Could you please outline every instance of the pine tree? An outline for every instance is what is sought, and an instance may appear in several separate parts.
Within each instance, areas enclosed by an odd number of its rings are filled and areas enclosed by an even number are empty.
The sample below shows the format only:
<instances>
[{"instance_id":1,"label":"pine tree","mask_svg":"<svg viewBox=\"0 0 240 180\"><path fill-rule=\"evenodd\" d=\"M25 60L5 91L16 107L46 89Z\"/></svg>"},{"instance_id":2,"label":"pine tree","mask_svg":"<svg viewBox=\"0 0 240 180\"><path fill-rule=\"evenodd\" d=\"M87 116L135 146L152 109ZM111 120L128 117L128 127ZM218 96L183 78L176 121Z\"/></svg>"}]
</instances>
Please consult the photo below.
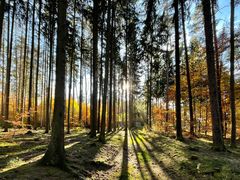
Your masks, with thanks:
<instances>
[{"instance_id":1,"label":"pine tree","mask_svg":"<svg viewBox=\"0 0 240 180\"><path fill-rule=\"evenodd\" d=\"M66 53L66 49L67 29L66 16L67 4L67 0L58 0L58 9L57 32L57 46L56 69L56 76L55 95L54 110L52 127L51 138L48 148L46 152L41 161L43 164L48 165L58 166L64 168L66 167L65 160L64 137L64 125L65 103L65 79Z\"/></svg>"}]
</instances>

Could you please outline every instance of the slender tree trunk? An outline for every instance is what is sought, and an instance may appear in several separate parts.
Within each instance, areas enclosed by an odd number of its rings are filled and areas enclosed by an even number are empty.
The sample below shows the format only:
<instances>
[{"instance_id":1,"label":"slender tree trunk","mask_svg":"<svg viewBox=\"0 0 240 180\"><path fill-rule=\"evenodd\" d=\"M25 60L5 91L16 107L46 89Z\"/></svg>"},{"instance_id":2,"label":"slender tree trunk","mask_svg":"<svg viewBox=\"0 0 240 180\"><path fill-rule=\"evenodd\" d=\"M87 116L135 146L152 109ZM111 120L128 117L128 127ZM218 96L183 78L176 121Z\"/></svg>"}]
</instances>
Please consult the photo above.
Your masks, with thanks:
<instances>
[{"instance_id":1,"label":"slender tree trunk","mask_svg":"<svg viewBox=\"0 0 240 180\"><path fill-rule=\"evenodd\" d=\"M18 80L19 75L18 77L19 73L18 69L19 71L18 66L18 48L15 48L15 66L16 70L15 73L16 79L15 77L16 86L15 84L16 88L15 95L16 99L15 104L16 102L16 110L15 117L17 115L18 111L18 98L19 100L18 93L18 88L19 90L18 82L19 78Z\"/></svg>"},{"instance_id":2,"label":"slender tree trunk","mask_svg":"<svg viewBox=\"0 0 240 180\"><path fill-rule=\"evenodd\" d=\"M150 66L149 81L149 126L151 130L152 127L152 68L153 58L151 54L150 61Z\"/></svg>"},{"instance_id":3,"label":"slender tree trunk","mask_svg":"<svg viewBox=\"0 0 240 180\"><path fill-rule=\"evenodd\" d=\"M127 0L126 4L127 8L126 13L127 14L126 17L125 22L126 20L126 25L125 34L126 32L125 37L126 35L125 40L125 52L126 50L125 55L125 86L126 84L125 91L125 131L127 131L128 127L128 97L127 99L128 95L128 39L127 35L128 29L128 0Z\"/></svg>"},{"instance_id":4,"label":"slender tree trunk","mask_svg":"<svg viewBox=\"0 0 240 180\"><path fill-rule=\"evenodd\" d=\"M220 118L219 106L218 99L218 94L217 83L215 66L214 59L214 58L213 37L211 9L210 0L202 0L203 9L204 21L204 26L206 41L206 47L208 76L209 92L212 118L212 122L213 142L213 149L221 151L225 149L222 133Z\"/></svg>"},{"instance_id":5,"label":"slender tree trunk","mask_svg":"<svg viewBox=\"0 0 240 180\"><path fill-rule=\"evenodd\" d=\"M232 0L230 1L231 7L230 25L230 46L231 50L230 55L230 96L231 114L231 120L232 124L231 137L231 146L236 146L236 116L235 99L235 87L234 70L234 65L235 55L234 34L234 0Z\"/></svg>"},{"instance_id":6,"label":"slender tree trunk","mask_svg":"<svg viewBox=\"0 0 240 180\"><path fill-rule=\"evenodd\" d=\"M86 120L85 118L86 123L85 128L87 124L88 127L88 89L87 76L87 72L85 68L85 97L86 111Z\"/></svg>"},{"instance_id":7,"label":"slender tree trunk","mask_svg":"<svg viewBox=\"0 0 240 180\"><path fill-rule=\"evenodd\" d=\"M39 69L40 53L40 49L41 43L40 45L41 33L41 14L42 4L42 0L39 0L39 15L38 32L38 39L37 56L37 61L36 72L35 93L35 105L34 112L35 110L34 121L34 128L36 131L38 119L38 85L39 73Z\"/></svg>"},{"instance_id":8,"label":"slender tree trunk","mask_svg":"<svg viewBox=\"0 0 240 180\"><path fill-rule=\"evenodd\" d=\"M113 111L113 131L116 131L116 101L117 97L115 96L117 96L116 87L116 53L113 48L112 50L113 56L113 103L112 107ZM113 35L113 45L112 47L116 48L116 43L115 30L116 26L115 17L115 10L116 6L114 3L112 13L113 15L112 16L113 32L112 31Z\"/></svg>"},{"instance_id":9,"label":"slender tree trunk","mask_svg":"<svg viewBox=\"0 0 240 180\"><path fill-rule=\"evenodd\" d=\"M67 35L66 13L67 5L67 0L58 0L58 19L57 42L57 46L56 69L56 74L55 95L54 110L52 131L51 134L51 139L47 151L42 159L42 163L48 165L58 166L64 168L65 168L65 160L64 137L64 124L65 102L65 75L66 55L65 50Z\"/></svg>"},{"instance_id":10,"label":"slender tree trunk","mask_svg":"<svg viewBox=\"0 0 240 180\"><path fill-rule=\"evenodd\" d=\"M111 15L111 0L108 0L107 20L107 31L106 50L105 67L105 74L103 92L102 109L102 115L101 130L99 138L100 141L104 143L105 141L105 135L106 117L106 105L107 99L108 83L108 79L109 79L108 75L109 69L110 49L110 44L111 38L110 40L111 34L111 29L110 25Z\"/></svg>"},{"instance_id":11,"label":"slender tree trunk","mask_svg":"<svg viewBox=\"0 0 240 180\"><path fill-rule=\"evenodd\" d=\"M94 3L93 8L93 88L92 86L93 90L92 102L91 120L91 137L95 137L96 136L96 132L97 114L97 105L98 83L98 26L99 6L99 2L98 0L94 0L93 3Z\"/></svg>"},{"instance_id":12,"label":"slender tree trunk","mask_svg":"<svg viewBox=\"0 0 240 180\"><path fill-rule=\"evenodd\" d=\"M216 76L217 80L218 96L219 109L220 115L220 119L222 131L223 133L223 115L222 106L221 89L221 72L219 56L217 33L216 26L215 9L216 4L216 0L212 0L211 8L212 12L213 28L214 45L216 65Z\"/></svg>"},{"instance_id":13,"label":"slender tree trunk","mask_svg":"<svg viewBox=\"0 0 240 180\"><path fill-rule=\"evenodd\" d=\"M179 140L183 140L182 132L181 117L181 95L180 78L180 65L179 48L179 20L178 5L179 1L178 0L174 0L174 6L175 12L174 16L175 32L175 52L176 70L176 97L175 95L176 101L176 138Z\"/></svg>"},{"instance_id":14,"label":"slender tree trunk","mask_svg":"<svg viewBox=\"0 0 240 180\"><path fill-rule=\"evenodd\" d=\"M80 86L79 101L79 122L81 127L82 123L82 103L83 103L82 99L83 95L81 94L83 94L82 90L83 78L82 74L83 72L83 34L84 36L83 32L84 28L83 21L83 12L82 12L81 21L81 37L80 48L81 52L80 61ZM83 4L82 6L82 11L83 11Z\"/></svg>"},{"instance_id":15,"label":"slender tree trunk","mask_svg":"<svg viewBox=\"0 0 240 180\"><path fill-rule=\"evenodd\" d=\"M10 83L11 73L12 55L13 37L14 28L15 18L16 3L15 0L14 1L12 16L11 33L9 49L8 48L9 54L7 62L6 78L5 91L5 98L4 103L5 101L4 116L4 121L5 119L4 128L4 132L7 132L8 130L8 122L6 121L9 121L9 110L10 92ZM10 13L9 14L10 16Z\"/></svg>"},{"instance_id":16,"label":"slender tree trunk","mask_svg":"<svg viewBox=\"0 0 240 180\"><path fill-rule=\"evenodd\" d=\"M113 37L114 39L113 34L113 8L112 9L111 23L110 27L111 25L111 38L110 45L111 49L110 52L110 56L109 61L110 59L109 66L110 73L109 82L110 80L109 85L109 101L108 118L108 132L112 131L112 116L113 112L112 111L113 95L112 89L113 85ZM113 7L113 5L111 6Z\"/></svg>"},{"instance_id":17,"label":"slender tree trunk","mask_svg":"<svg viewBox=\"0 0 240 180\"><path fill-rule=\"evenodd\" d=\"M1 96L2 94L1 105L1 115L3 118L4 112L4 94L5 80L4 82L5 78L5 74L4 76L5 70L4 72L5 68L5 50L4 52L5 48L4 42L5 42L3 38L2 56L2 91Z\"/></svg>"},{"instance_id":18,"label":"slender tree trunk","mask_svg":"<svg viewBox=\"0 0 240 180\"><path fill-rule=\"evenodd\" d=\"M28 106L28 120L27 118L28 129L31 129L31 114L30 110L31 112L32 100L32 86L33 82L32 84L33 78L33 68L34 52L34 43L35 37L34 39L35 31L35 8L36 0L33 0L33 7L32 24L32 36L31 47L31 51L30 68L30 72L29 85L29 89Z\"/></svg>"},{"instance_id":19,"label":"slender tree trunk","mask_svg":"<svg viewBox=\"0 0 240 180\"><path fill-rule=\"evenodd\" d=\"M20 111L20 102L21 90L22 74L22 66L23 62L22 62L23 46L23 40L22 31L21 33L21 45L20 54L20 58L19 62L20 60L20 65L18 73L19 78L18 85L18 90L17 95L18 93L17 104L17 113L21 112Z\"/></svg>"},{"instance_id":20,"label":"slender tree trunk","mask_svg":"<svg viewBox=\"0 0 240 180\"><path fill-rule=\"evenodd\" d=\"M72 82L72 77L73 69L72 71L73 63L73 59L71 56L70 63L70 68L69 66L70 70L69 82L68 95L68 108L67 123L67 134L70 134L70 112L71 106L70 108L71 104L71 98Z\"/></svg>"},{"instance_id":21,"label":"slender tree trunk","mask_svg":"<svg viewBox=\"0 0 240 180\"><path fill-rule=\"evenodd\" d=\"M73 75L73 83L72 81L73 87L73 91L72 89L73 93L72 102L72 108L71 106L72 110L72 112L71 110L72 113L71 118L73 123L74 121L74 117L75 111L74 113L75 107L74 109L75 95L75 87L74 89L75 85L74 74Z\"/></svg>"},{"instance_id":22,"label":"slender tree trunk","mask_svg":"<svg viewBox=\"0 0 240 180\"><path fill-rule=\"evenodd\" d=\"M189 59L187 45L186 36L185 19L184 4L184 0L181 0L181 7L182 23L183 32L184 42L185 59L186 63L186 73L187 77L188 91L189 110L190 120L190 135L193 136L194 136L194 124L193 113L192 96L191 83L190 76Z\"/></svg>"},{"instance_id":23,"label":"slender tree trunk","mask_svg":"<svg viewBox=\"0 0 240 180\"><path fill-rule=\"evenodd\" d=\"M4 16L5 8L5 0L1 0L0 3L1 3L0 6L0 52L1 50L2 37L3 27Z\"/></svg>"},{"instance_id":24,"label":"slender tree trunk","mask_svg":"<svg viewBox=\"0 0 240 180\"><path fill-rule=\"evenodd\" d=\"M70 71L69 84L68 105L68 114L67 118L68 116L67 123L67 134L70 134L70 117L71 103L70 105L71 99L71 95L73 79L73 67L75 59L75 30L76 32L75 27L76 29L75 25L76 11L76 0L74 0L74 8L73 25L73 38L71 50L70 65ZM74 100L73 98L72 100Z\"/></svg>"},{"instance_id":25,"label":"slender tree trunk","mask_svg":"<svg viewBox=\"0 0 240 180\"><path fill-rule=\"evenodd\" d=\"M29 16L28 18L29 14L29 0L27 2L27 3L26 21L25 22L25 34L24 51L23 64L22 81L22 85L21 90L22 88L21 95L21 118L23 123L24 115L24 109L25 111L24 102L25 104L24 100L25 96L24 98L25 82L26 65L27 53L27 46L28 30L28 22Z\"/></svg>"},{"instance_id":26,"label":"slender tree trunk","mask_svg":"<svg viewBox=\"0 0 240 180\"><path fill-rule=\"evenodd\" d=\"M102 26L101 35L101 49L100 64L100 69L99 84L99 95L98 110L98 125L97 129L99 133L100 131L100 122L101 116L100 118L101 114L101 101L102 91L103 75L102 77L103 71L103 48L104 44L103 46L104 34L104 23L105 11L103 11L102 14L102 19L101 28Z\"/></svg>"},{"instance_id":27,"label":"slender tree trunk","mask_svg":"<svg viewBox=\"0 0 240 180\"><path fill-rule=\"evenodd\" d=\"M52 67L53 55L54 33L54 28L53 11L53 2L50 2L49 21L49 30L50 36L49 34L50 51L49 69L48 83L47 90L46 109L46 122L45 133L47 133L49 132L51 115L50 114L50 105L51 107L50 100L50 95L51 77Z\"/></svg>"},{"instance_id":28,"label":"slender tree trunk","mask_svg":"<svg viewBox=\"0 0 240 180\"><path fill-rule=\"evenodd\" d=\"M166 115L165 119L166 117L165 121L166 121L165 127L165 131L166 133L168 132L168 128L169 114L169 93L168 95L169 91L168 93L169 89L169 69L170 69L169 67L170 59L169 55L168 44L167 45L166 60L166 64L167 68L165 69L167 69L166 82L167 80L166 85L166 95L165 93L166 101Z\"/></svg>"}]
</instances>

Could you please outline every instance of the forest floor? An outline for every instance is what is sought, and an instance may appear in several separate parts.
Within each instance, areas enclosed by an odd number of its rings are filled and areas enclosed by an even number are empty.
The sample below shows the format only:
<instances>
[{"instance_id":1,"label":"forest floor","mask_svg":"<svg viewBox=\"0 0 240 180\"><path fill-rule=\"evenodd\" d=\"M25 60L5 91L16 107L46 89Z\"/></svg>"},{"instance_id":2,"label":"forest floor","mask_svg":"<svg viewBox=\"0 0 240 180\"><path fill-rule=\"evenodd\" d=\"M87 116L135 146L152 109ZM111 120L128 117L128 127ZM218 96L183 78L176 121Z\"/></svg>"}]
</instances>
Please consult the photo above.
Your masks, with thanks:
<instances>
[{"instance_id":1,"label":"forest floor","mask_svg":"<svg viewBox=\"0 0 240 180\"><path fill-rule=\"evenodd\" d=\"M126 132L122 130L106 134L106 144L99 143L97 138L89 138L88 130L73 130L70 134L65 136L65 144L67 159L67 163L73 174L68 173L57 168L41 166L38 161L43 156L50 138L50 134L45 134L41 130L26 134L27 130L23 130L11 131L7 133L0 133L0 179L82 179L94 179L98 180L103 179L109 180L114 179L205 179L240 179L240 148L231 149L229 146L227 152L214 152L211 148L211 141L205 138L191 139L185 138L184 142L177 141L173 138L153 131L139 130L135 129Z\"/></svg>"}]
</instances>

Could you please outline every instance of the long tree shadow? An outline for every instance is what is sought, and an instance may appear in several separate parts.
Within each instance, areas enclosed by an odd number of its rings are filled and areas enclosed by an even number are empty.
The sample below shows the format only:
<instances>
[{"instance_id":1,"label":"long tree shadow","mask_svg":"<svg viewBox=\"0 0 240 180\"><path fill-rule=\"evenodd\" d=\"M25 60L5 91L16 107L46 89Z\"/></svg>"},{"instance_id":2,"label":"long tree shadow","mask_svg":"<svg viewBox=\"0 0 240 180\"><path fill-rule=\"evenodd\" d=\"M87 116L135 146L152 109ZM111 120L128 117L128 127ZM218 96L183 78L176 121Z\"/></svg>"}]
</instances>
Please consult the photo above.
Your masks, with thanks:
<instances>
[{"instance_id":1,"label":"long tree shadow","mask_svg":"<svg viewBox=\"0 0 240 180\"><path fill-rule=\"evenodd\" d=\"M133 142L135 142L138 152L140 152L143 160L144 162L144 164L152 180L153 179L158 179L151 168L149 162L149 158L148 158L146 153L142 148L137 139L134 133L133 134L131 130L131 132L133 140ZM137 157L139 156L138 153L135 152ZM140 164L139 165L140 167Z\"/></svg>"},{"instance_id":2,"label":"long tree shadow","mask_svg":"<svg viewBox=\"0 0 240 180\"><path fill-rule=\"evenodd\" d=\"M122 166L120 178L121 180L125 180L129 178L128 169L128 130L126 130L125 133L123 145L122 158Z\"/></svg>"},{"instance_id":3,"label":"long tree shadow","mask_svg":"<svg viewBox=\"0 0 240 180\"><path fill-rule=\"evenodd\" d=\"M154 149L150 149L149 146L147 146L145 142L144 143L145 137L144 140L140 137L139 136L137 132L136 131L132 131L132 134L135 140L139 144L138 140L139 141L140 141L142 145L143 143L143 145L147 151L148 155L157 163L159 167L166 175L167 176L170 178L180 178L180 175L172 169L165 166L165 164L154 155L153 152L157 150L159 148L155 146L154 147L153 145ZM163 153L163 151L161 150L157 152ZM154 144L153 142L152 144Z\"/></svg>"},{"instance_id":4,"label":"long tree shadow","mask_svg":"<svg viewBox=\"0 0 240 180\"><path fill-rule=\"evenodd\" d=\"M112 166L102 162L98 161L95 160L96 155L98 154L103 145L102 143L98 142L98 138L90 138L87 133L88 132L81 132L80 134L74 135L65 138L65 146L68 166L76 173L74 174L79 174L78 178L82 177L84 180L86 177L90 177L94 170L95 171L105 171L111 168ZM12 176L11 180L17 177L17 173L15 172L22 172L22 174L27 173L33 169L37 168L35 166L41 168L39 169L44 168L37 163L36 164L37 160L42 157L40 157L33 162L31 160L39 156L43 155L47 147L47 143L46 141L45 147L40 150L42 151L38 151L37 154L31 154L31 151L29 152L31 156L30 160L31 161L25 161L27 162L23 165L18 166L4 172L0 175L0 179L5 177ZM20 157L19 154L15 156L11 156L11 158L18 158L22 160L22 158L25 158L26 154L22 153ZM8 165L8 161L3 165L3 167ZM114 137L115 133L111 135Z\"/></svg>"},{"instance_id":5,"label":"long tree shadow","mask_svg":"<svg viewBox=\"0 0 240 180\"><path fill-rule=\"evenodd\" d=\"M136 148L132 134L131 132L130 135L131 139L134 152L137 160L138 166L140 170L140 174L142 179L145 179L144 176L141 165L140 164L140 160L137 154L137 148Z\"/></svg>"},{"instance_id":6,"label":"long tree shadow","mask_svg":"<svg viewBox=\"0 0 240 180\"><path fill-rule=\"evenodd\" d=\"M159 137L151 141L149 139L145 138L143 138L143 134L142 133L140 138L140 136L138 132L139 131L133 131L133 132L137 137L143 144L150 153L151 151L152 153L153 149L152 149L145 143L147 142L150 146L154 148L154 151L155 152L161 153L167 156L172 160L170 161L174 161L174 163L178 163L177 162L174 157L171 157L169 151L163 150L163 148L159 146L158 146L156 142L161 142L163 144L167 143L164 141L166 141L163 137Z\"/></svg>"},{"instance_id":7,"label":"long tree shadow","mask_svg":"<svg viewBox=\"0 0 240 180\"><path fill-rule=\"evenodd\" d=\"M27 135L20 135L16 136L13 140L16 144L14 146L10 146L2 147L0 150L1 154L0 159L0 169L3 169L7 167L11 162L12 161L27 161L40 155L44 153L47 147L48 141L49 143L49 138L45 136L40 138L39 139L39 134L35 133L31 136ZM65 137L65 144L66 146L73 143L80 141L82 134L77 134L79 135L73 135Z\"/></svg>"}]
</instances>

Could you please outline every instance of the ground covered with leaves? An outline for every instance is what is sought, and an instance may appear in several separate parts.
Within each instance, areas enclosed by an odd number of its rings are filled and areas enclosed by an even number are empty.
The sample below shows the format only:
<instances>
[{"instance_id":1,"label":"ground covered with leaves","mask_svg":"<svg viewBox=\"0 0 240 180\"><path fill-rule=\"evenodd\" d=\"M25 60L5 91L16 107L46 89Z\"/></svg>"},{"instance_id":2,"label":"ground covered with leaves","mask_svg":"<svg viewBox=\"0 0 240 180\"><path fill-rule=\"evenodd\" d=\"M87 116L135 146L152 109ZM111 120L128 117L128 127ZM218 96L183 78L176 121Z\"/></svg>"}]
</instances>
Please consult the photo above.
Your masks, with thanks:
<instances>
[{"instance_id":1,"label":"ground covered with leaves","mask_svg":"<svg viewBox=\"0 0 240 180\"><path fill-rule=\"evenodd\" d=\"M185 138L184 142L178 141L171 137L152 131L140 130L130 130L126 132L121 130L107 134L105 144L100 143L97 138L90 138L87 130L73 130L70 134L65 136L65 144L67 159L67 164L73 173L66 172L54 167L48 167L39 165L38 161L43 156L50 138L50 134L44 134L44 131L33 131L29 133L25 130L18 130L0 134L0 179L98 179L190 179L240 179L240 148L231 149L229 146L227 152L214 152L211 148L211 142L205 138L191 139Z\"/></svg>"}]
</instances>

